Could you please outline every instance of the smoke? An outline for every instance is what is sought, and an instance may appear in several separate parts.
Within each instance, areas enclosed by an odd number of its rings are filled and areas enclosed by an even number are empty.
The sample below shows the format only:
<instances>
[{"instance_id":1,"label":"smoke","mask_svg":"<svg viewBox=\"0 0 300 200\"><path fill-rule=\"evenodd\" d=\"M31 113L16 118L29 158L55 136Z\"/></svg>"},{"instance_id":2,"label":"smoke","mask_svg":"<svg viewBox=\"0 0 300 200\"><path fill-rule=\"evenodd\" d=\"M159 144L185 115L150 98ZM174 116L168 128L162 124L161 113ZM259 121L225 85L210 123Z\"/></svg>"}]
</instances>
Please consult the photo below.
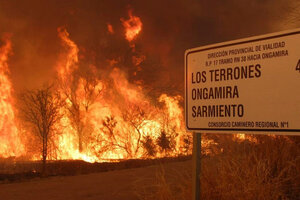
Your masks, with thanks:
<instances>
[{"instance_id":1,"label":"smoke","mask_svg":"<svg viewBox=\"0 0 300 200\"><path fill-rule=\"evenodd\" d=\"M220 0L215 1L205 0L167 0L161 1L157 0L147 1L134 0L114 1L100 1L94 0L82 1L78 0L72 1L64 1L56 0L48 1L30 0L25 1L13 0L9 1L2 1L0 7L0 34L8 33L12 34L13 54L8 61L11 69L11 77L15 90L38 87L46 82L52 81L55 74L55 66L63 47L57 33L57 28L63 26L69 31L70 37L79 47L79 67L83 68L91 64L97 67L105 77L112 68L109 62L113 60L117 61L116 66L126 72L131 83L140 82L152 95L157 96L162 92L173 94L182 94L184 89L183 80L183 56L186 49L203 45L277 31L289 28L296 28L299 24L296 14L299 9L295 0L249 0L245 1L233 0L228 1ZM125 37L125 32L120 19L128 19L128 9L132 10L133 15L140 17L144 27L141 32L133 42L135 46L134 51ZM145 60L140 65L138 70L132 62L132 56L145 56ZM109 23L113 29L113 33L107 29Z\"/></svg>"}]
</instances>

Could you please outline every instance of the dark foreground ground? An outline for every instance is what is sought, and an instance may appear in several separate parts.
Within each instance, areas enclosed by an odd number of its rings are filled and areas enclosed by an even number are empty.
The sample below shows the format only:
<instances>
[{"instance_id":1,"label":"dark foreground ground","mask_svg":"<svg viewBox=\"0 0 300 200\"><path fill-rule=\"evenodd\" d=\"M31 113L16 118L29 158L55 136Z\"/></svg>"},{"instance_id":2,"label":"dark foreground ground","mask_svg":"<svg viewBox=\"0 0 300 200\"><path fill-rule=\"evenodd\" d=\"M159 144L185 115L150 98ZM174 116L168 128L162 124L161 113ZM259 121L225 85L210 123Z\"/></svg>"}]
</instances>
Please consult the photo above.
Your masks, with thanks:
<instances>
[{"instance_id":1,"label":"dark foreground ground","mask_svg":"<svg viewBox=\"0 0 300 200\"><path fill-rule=\"evenodd\" d=\"M0 184L0 200L33 200L37 199L50 200L66 200L70 199L75 200L123 200L132 200L139 199L138 196L143 194L143 191L148 182L154 180L153 178L160 175L162 168L166 177L170 177L167 179L172 179L172 174L191 167L191 162L189 159L188 161L184 161L160 164L138 168L118 170L84 175L68 176L57 176L46 178L38 178L30 179L25 181ZM175 179L171 181L176 181Z\"/></svg>"}]
</instances>

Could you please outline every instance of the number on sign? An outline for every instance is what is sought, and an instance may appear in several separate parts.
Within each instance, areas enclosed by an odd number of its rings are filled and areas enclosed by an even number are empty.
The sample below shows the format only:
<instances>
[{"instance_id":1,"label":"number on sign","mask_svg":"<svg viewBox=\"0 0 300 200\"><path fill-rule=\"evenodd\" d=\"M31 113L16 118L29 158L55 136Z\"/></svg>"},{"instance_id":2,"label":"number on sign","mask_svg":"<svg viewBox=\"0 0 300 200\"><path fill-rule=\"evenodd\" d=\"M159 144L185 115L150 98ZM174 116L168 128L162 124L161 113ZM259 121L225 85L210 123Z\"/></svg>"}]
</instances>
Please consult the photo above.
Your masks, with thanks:
<instances>
[{"instance_id":1,"label":"number on sign","mask_svg":"<svg viewBox=\"0 0 300 200\"><path fill-rule=\"evenodd\" d=\"M300 74L300 60L299 60L296 67L296 71L299 71Z\"/></svg>"}]
</instances>

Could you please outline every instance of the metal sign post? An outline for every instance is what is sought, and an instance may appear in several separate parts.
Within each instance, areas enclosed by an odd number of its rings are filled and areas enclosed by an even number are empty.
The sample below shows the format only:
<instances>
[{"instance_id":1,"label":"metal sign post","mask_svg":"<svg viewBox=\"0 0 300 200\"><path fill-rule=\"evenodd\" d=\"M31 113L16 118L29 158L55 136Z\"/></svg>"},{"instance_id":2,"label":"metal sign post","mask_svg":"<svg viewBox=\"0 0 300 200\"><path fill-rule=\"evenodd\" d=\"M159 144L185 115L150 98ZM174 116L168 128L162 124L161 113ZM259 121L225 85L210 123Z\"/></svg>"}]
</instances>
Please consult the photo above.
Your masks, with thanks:
<instances>
[{"instance_id":1,"label":"metal sign post","mask_svg":"<svg viewBox=\"0 0 300 200\"><path fill-rule=\"evenodd\" d=\"M192 188L193 194L193 200L200 200L200 181L201 163L201 133L198 133L194 132L193 135L193 173L192 178L193 184Z\"/></svg>"}]
</instances>

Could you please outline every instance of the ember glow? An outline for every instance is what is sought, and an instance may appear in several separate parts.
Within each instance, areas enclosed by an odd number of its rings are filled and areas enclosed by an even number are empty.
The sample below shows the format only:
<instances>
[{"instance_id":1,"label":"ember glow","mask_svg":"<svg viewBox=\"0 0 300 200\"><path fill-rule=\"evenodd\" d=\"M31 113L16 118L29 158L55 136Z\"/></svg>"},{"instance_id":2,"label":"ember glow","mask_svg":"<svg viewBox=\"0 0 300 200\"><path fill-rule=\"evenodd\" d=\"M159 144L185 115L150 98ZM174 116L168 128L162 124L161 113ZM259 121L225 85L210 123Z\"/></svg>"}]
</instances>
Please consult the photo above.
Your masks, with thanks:
<instances>
[{"instance_id":1,"label":"ember glow","mask_svg":"<svg viewBox=\"0 0 300 200\"><path fill-rule=\"evenodd\" d=\"M174 156L187 152L182 151L187 134L184 127L183 112L180 104L183 100L181 96L170 96L162 93L158 98L149 97L144 89L142 80L137 80L133 83L128 80L128 76L121 68L119 56L108 60L105 72L101 71L99 67L80 59L85 52L84 47L80 48L72 39L72 36L65 27L59 27L56 32L60 42L60 54L53 67L56 72L54 84L55 90L64 103L59 112L62 117L56 124L49 140L48 159L55 160L83 160L89 162L113 161L123 159ZM0 105L0 126L1 130L0 135L1 142L0 151L0 157L25 156L33 160L41 160L40 147L33 151L26 151L26 146L31 143L22 143L15 120L12 91L12 85L9 79L9 71L7 63L8 56L11 51L11 43L7 39L1 48L0 73L1 82L0 89L1 94ZM141 64L147 59L145 55L136 53L134 40L142 29L142 22L140 18L132 15L132 11L129 11L129 19L120 19L125 29L126 34L124 39L130 42L128 47L133 54L130 60L135 68L134 76L142 70ZM23 127L22 131L26 132L27 141L36 141L30 129ZM113 25L107 23L107 29L110 34L114 33ZM99 76L103 72L106 76ZM79 67L84 64L85 68Z\"/></svg>"},{"instance_id":2,"label":"ember glow","mask_svg":"<svg viewBox=\"0 0 300 200\"><path fill-rule=\"evenodd\" d=\"M110 34L114 34L114 30L112 25L111 24L107 24L107 29Z\"/></svg>"}]
</instances>

